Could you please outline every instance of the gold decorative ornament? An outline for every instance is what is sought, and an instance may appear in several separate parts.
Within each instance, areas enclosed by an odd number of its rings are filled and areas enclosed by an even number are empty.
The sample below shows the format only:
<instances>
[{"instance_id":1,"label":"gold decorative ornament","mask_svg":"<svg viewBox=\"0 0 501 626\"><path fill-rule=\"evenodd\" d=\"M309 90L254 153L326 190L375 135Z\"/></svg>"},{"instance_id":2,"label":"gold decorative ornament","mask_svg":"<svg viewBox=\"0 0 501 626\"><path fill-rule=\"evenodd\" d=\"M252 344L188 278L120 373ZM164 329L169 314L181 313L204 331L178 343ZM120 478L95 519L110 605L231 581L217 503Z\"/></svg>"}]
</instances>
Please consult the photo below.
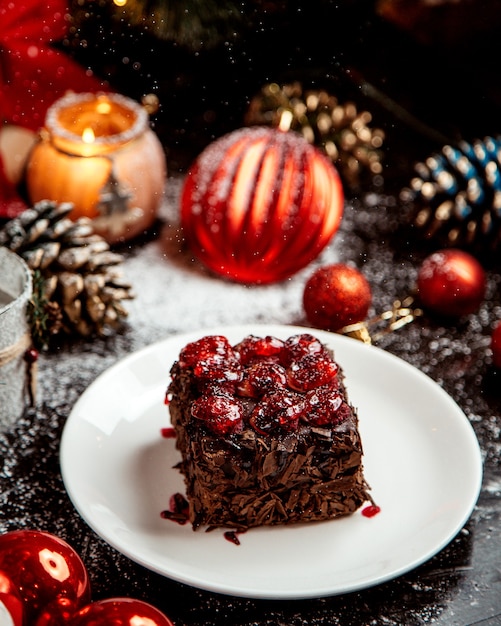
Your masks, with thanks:
<instances>
[{"instance_id":1,"label":"gold decorative ornament","mask_svg":"<svg viewBox=\"0 0 501 626\"><path fill-rule=\"evenodd\" d=\"M338 332L354 338L368 344L376 343L386 335L399 329L412 322L418 317L422 316L424 311L419 307L414 307L414 299L411 295L401 300L395 300L391 309L369 319L343 327Z\"/></svg>"},{"instance_id":2,"label":"gold decorative ornament","mask_svg":"<svg viewBox=\"0 0 501 626\"><path fill-rule=\"evenodd\" d=\"M356 105L351 102L342 103L333 95L324 90L303 90L301 83L295 82L290 84L280 85L273 83L264 86L261 90L251 101L245 116L245 124L250 125L266 125L299 132L311 143L322 149L338 169L345 184L351 187L358 187L365 176L374 177L382 174L382 149L385 136L383 130L371 127L372 115L367 111L358 111Z\"/></svg>"}]
</instances>

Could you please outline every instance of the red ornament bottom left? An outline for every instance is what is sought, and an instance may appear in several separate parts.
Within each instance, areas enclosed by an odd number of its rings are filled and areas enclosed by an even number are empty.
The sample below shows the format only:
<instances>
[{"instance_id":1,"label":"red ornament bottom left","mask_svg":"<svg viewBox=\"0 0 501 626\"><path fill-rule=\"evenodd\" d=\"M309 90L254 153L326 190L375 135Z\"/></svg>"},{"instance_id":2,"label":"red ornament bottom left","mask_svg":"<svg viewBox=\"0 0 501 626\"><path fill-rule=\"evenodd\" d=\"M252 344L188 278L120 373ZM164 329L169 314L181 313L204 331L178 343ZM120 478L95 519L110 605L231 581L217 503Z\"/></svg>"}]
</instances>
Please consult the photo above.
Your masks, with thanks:
<instances>
[{"instance_id":1,"label":"red ornament bottom left","mask_svg":"<svg viewBox=\"0 0 501 626\"><path fill-rule=\"evenodd\" d=\"M112 626L173 626L172 622L162 613L151 605L139 600L119 597L92 602L88 573L81 559L74 549L61 539L42 531L20 530L0 535L0 626Z\"/></svg>"},{"instance_id":2,"label":"red ornament bottom left","mask_svg":"<svg viewBox=\"0 0 501 626\"><path fill-rule=\"evenodd\" d=\"M21 597L26 624L34 625L41 610L50 604L62 599L76 610L90 601L90 585L86 568L75 550L62 540L48 533L39 531L19 530L0 535L0 572L12 582Z\"/></svg>"},{"instance_id":3,"label":"red ornament bottom left","mask_svg":"<svg viewBox=\"0 0 501 626\"><path fill-rule=\"evenodd\" d=\"M24 613L22 599L16 586L12 581L5 573L0 571L0 624L10 626L23 626L24 622Z\"/></svg>"}]
</instances>

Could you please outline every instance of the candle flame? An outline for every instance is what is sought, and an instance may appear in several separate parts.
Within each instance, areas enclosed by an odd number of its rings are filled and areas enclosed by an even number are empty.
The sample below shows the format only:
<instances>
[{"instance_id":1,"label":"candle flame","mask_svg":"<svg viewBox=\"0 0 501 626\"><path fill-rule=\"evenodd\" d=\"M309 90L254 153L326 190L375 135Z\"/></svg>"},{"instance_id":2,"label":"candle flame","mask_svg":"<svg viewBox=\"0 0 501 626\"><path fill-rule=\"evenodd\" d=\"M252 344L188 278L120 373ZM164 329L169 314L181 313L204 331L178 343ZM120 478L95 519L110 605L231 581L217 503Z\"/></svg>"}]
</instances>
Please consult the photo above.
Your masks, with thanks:
<instances>
[{"instance_id":1,"label":"candle flame","mask_svg":"<svg viewBox=\"0 0 501 626\"><path fill-rule=\"evenodd\" d=\"M119 7L125 6L127 2L127 0L113 0L114 4Z\"/></svg>"},{"instance_id":2,"label":"candle flame","mask_svg":"<svg viewBox=\"0 0 501 626\"><path fill-rule=\"evenodd\" d=\"M111 103L107 100L103 100L97 103L96 109L97 113L104 115L109 114L111 111Z\"/></svg>"},{"instance_id":3,"label":"candle flame","mask_svg":"<svg viewBox=\"0 0 501 626\"><path fill-rule=\"evenodd\" d=\"M82 141L87 144L92 144L95 140L95 135L92 129L93 128L88 127L86 128L85 128L82 134Z\"/></svg>"},{"instance_id":4,"label":"candle flame","mask_svg":"<svg viewBox=\"0 0 501 626\"><path fill-rule=\"evenodd\" d=\"M293 120L293 115L292 111L286 109L282 111L279 122L279 127L278 125L279 130L284 131L284 132L289 131Z\"/></svg>"}]
</instances>

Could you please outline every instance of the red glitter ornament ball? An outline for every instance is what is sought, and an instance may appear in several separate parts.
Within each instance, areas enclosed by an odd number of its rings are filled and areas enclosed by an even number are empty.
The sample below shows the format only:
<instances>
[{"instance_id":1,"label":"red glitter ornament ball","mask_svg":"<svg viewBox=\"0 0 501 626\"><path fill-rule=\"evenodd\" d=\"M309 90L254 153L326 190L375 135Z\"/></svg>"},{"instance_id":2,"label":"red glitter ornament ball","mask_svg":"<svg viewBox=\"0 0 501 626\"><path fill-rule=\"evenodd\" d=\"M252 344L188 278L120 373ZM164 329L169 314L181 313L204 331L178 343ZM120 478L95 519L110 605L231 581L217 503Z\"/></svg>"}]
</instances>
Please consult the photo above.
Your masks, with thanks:
<instances>
[{"instance_id":1,"label":"red glitter ornament ball","mask_svg":"<svg viewBox=\"0 0 501 626\"><path fill-rule=\"evenodd\" d=\"M492 332L491 337L491 342L492 360L495 367L501 368L501 319L495 325Z\"/></svg>"},{"instance_id":2,"label":"red glitter ornament ball","mask_svg":"<svg viewBox=\"0 0 501 626\"><path fill-rule=\"evenodd\" d=\"M477 259L467 252L452 248L435 252L424 260L418 272L417 283L418 296L423 306L431 311L442 315L458 317L472 313L477 311L485 296L486 284L485 272Z\"/></svg>"},{"instance_id":3,"label":"red glitter ornament ball","mask_svg":"<svg viewBox=\"0 0 501 626\"><path fill-rule=\"evenodd\" d=\"M358 270L344 264L335 264L318 268L308 280L305 286L303 294L303 305L308 320L311 325L320 329L336 331L345 326L365 320L372 301L372 295L370 286L364 275Z\"/></svg>"},{"instance_id":4,"label":"red glitter ornament ball","mask_svg":"<svg viewBox=\"0 0 501 626\"><path fill-rule=\"evenodd\" d=\"M18 589L23 602L27 624L35 624L37 617L44 608L51 603L58 604L61 600L66 606L72 603L74 611L90 601L90 585L86 568L77 553L64 541L48 533L39 531L19 530L0 535L0 571L4 572Z\"/></svg>"},{"instance_id":5,"label":"red glitter ornament ball","mask_svg":"<svg viewBox=\"0 0 501 626\"><path fill-rule=\"evenodd\" d=\"M189 170L184 185L181 200L181 222L184 234L195 256L212 271L233 281L250 284L260 284L276 282L291 276L312 261L329 242L338 229L343 214L344 202L342 183L334 166L320 151L295 132L286 132L266 127L251 127L234 131L210 144L200 155Z\"/></svg>"},{"instance_id":6,"label":"red glitter ornament ball","mask_svg":"<svg viewBox=\"0 0 501 626\"><path fill-rule=\"evenodd\" d=\"M135 625L142 626L173 626L173 622L157 609L151 605L142 601L128 598L110 598L91 603L83 608L75 615L71 621L71 626L131 626Z\"/></svg>"}]
</instances>

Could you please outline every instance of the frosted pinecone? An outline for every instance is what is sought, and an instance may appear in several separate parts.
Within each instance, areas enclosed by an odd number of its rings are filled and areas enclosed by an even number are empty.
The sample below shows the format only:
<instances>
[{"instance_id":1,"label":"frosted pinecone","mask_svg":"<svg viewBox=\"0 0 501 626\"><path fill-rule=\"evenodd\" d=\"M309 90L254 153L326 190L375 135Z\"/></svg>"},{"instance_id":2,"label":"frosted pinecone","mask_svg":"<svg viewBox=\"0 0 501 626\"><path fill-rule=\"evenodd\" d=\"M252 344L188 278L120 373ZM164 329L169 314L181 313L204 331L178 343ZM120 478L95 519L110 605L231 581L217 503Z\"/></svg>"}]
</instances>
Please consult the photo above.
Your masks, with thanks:
<instances>
[{"instance_id":1,"label":"frosted pinecone","mask_svg":"<svg viewBox=\"0 0 501 626\"><path fill-rule=\"evenodd\" d=\"M47 347L51 336L61 333L84 336L103 335L115 328L128 315L123 301L133 298L131 287L123 278L120 266L123 260L122 256L110 250L108 243L93 231L90 221L83 217L74 222L67 217L73 206L68 203L57 204L51 201L42 201L7 223L0 231L0 245L5 246L23 258L32 271L34 290L30 315L34 342L40 347Z\"/></svg>"}]
</instances>

